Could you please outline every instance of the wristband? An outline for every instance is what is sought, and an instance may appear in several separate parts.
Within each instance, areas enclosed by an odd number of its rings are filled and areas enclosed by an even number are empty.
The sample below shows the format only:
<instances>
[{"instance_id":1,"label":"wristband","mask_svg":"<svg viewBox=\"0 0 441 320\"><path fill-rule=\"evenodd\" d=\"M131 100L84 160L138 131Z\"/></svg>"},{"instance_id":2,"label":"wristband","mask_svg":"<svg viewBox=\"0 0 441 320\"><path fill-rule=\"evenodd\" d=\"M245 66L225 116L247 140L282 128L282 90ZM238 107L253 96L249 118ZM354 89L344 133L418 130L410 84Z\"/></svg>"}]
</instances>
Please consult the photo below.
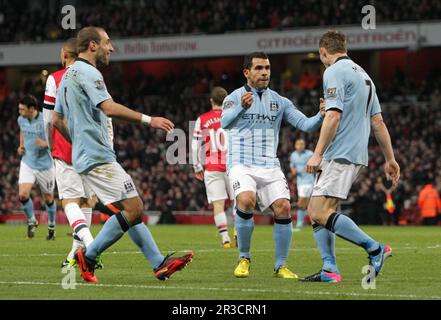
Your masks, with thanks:
<instances>
[{"instance_id":1,"label":"wristband","mask_svg":"<svg viewBox=\"0 0 441 320\"><path fill-rule=\"evenodd\" d=\"M151 117L144 114L142 114L141 123L146 123L144 124L150 125L152 119Z\"/></svg>"}]
</instances>

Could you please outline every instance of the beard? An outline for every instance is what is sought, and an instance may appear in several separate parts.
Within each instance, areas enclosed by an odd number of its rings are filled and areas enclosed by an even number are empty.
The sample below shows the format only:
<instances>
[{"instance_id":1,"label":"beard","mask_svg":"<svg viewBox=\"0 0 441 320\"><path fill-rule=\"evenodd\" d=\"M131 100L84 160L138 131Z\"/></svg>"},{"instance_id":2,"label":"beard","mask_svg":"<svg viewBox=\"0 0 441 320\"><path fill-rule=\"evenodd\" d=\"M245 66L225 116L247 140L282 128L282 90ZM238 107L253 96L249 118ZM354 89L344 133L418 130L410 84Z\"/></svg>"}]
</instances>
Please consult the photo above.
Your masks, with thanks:
<instances>
[{"instance_id":1,"label":"beard","mask_svg":"<svg viewBox=\"0 0 441 320\"><path fill-rule=\"evenodd\" d=\"M107 53L101 48L100 47L97 51L96 59L96 63L97 67L100 67L109 65L109 59Z\"/></svg>"},{"instance_id":2,"label":"beard","mask_svg":"<svg viewBox=\"0 0 441 320\"><path fill-rule=\"evenodd\" d=\"M268 88L269 84L269 81L268 84L265 85L260 83L260 82L257 81L254 86L256 89L260 91L265 90Z\"/></svg>"}]
</instances>

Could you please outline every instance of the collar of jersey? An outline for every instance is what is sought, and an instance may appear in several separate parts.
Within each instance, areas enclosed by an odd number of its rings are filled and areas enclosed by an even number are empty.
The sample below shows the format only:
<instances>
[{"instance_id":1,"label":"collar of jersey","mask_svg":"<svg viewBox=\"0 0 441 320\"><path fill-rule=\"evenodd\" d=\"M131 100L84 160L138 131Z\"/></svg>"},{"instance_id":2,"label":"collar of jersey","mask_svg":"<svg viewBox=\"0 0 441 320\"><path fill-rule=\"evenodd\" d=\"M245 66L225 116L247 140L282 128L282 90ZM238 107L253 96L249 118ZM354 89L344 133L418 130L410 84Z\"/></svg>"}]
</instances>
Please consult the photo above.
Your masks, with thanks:
<instances>
[{"instance_id":1,"label":"collar of jersey","mask_svg":"<svg viewBox=\"0 0 441 320\"><path fill-rule=\"evenodd\" d=\"M337 58L335 62L336 63L341 60L347 60L345 59L350 60L352 60L347 56L342 56L338 58Z\"/></svg>"},{"instance_id":2,"label":"collar of jersey","mask_svg":"<svg viewBox=\"0 0 441 320\"><path fill-rule=\"evenodd\" d=\"M76 61L80 61L90 65L93 66L88 60L81 58L76 58L75 62Z\"/></svg>"},{"instance_id":3,"label":"collar of jersey","mask_svg":"<svg viewBox=\"0 0 441 320\"><path fill-rule=\"evenodd\" d=\"M251 87L246 83L244 86L245 90L248 92L258 93L262 93L262 94L266 92L267 90L268 89L264 89L260 91L259 91L255 88Z\"/></svg>"}]
</instances>

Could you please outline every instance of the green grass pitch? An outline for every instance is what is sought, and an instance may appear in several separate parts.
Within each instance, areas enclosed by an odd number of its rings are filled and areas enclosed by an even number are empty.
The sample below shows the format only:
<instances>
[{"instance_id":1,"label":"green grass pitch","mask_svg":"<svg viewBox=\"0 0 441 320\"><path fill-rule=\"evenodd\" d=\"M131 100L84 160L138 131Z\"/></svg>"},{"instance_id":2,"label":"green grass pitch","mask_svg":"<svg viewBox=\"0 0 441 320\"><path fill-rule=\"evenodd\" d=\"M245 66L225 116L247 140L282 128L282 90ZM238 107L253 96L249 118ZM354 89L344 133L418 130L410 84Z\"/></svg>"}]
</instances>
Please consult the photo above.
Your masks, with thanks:
<instances>
[{"instance_id":1,"label":"green grass pitch","mask_svg":"<svg viewBox=\"0 0 441 320\"><path fill-rule=\"evenodd\" d=\"M252 243L252 260L250 277L246 279L237 279L232 275L237 256L236 248L222 249L214 226L181 225L167 226L154 226L150 228L163 253L175 250L179 253L191 248L196 256L187 269L176 273L168 280L164 282L157 280L143 256L126 235L103 254L105 269L96 271L101 284L87 284L76 274L77 288L68 290L62 288L62 280L66 275L61 272L60 266L71 244L71 238L65 234L70 231L67 226L57 226L57 240L46 241L46 226L40 226L34 239L25 239L26 226L0 225L0 299L174 299L178 300L191 299L231 300L260 299L292 300L307 299L441 299L441 229L437 227L363 227L372 237L390 244L393 249L393 257L388 260L382 273L376 281L376 289L366 290L362 288L362 267L367 264L367 257L363 250L338 238L336 245L337 260L344 280L340 284L306 283L273 277L273 264L274 258L272 226L256 226ZM288 264L291 270L302 276L318 271L321 261L313 239L311 227L306 227L302 232L294 233ZM93 232L97 233L99 226L93 226Z\"/></svg>"}]
</instances>

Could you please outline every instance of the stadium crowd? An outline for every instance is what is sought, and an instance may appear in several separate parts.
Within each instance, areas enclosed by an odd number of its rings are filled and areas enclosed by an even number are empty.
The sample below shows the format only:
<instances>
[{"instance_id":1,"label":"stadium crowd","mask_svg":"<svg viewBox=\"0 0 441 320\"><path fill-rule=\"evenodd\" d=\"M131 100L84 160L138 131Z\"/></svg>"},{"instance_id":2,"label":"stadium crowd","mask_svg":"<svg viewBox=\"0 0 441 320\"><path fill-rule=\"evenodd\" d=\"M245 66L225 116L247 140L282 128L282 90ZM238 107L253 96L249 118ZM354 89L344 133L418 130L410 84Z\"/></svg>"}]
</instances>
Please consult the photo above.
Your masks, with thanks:
<instances>
[{"instance_id":1,"label":"stadium crowd","mask_svg":"<svg viewBox=\"0 0 441 320\"><path fill-rule=\"evenodd\" d=\"M441 75L438 69L419 88L399 71L388 86L376 85L383 108L384 118L389 128L398 161L402 169L402 179L397 189L389 190L396 209L390 214L385 210L386 192L389 187L382 170L383 158L381 152L373 137L369 149L369 169L363 173L353 189L348 202L355 218L361 223L397 223L401 215L416 211L418 193L428 178L433 180L436 189L441 192L441 161L439 157L441 145ZM195 179L191 164L172 165L165 162L167 149L174 141L167 141L163 133L144 127L115 122L115 148L119 161L132 176L145 203L145 209L166 212L174 210L187 210L196 211L210 209L206 201L204 185ZM119 86L121 76L115 71L107 82L114 99L145 113L166 116L187 133L187 152L189 147L188 138L189 122L210 108L207 95L212 85L224 85L229 92L243 84L242 75L224 74L216 79L207 71L190 70L182 73L170 73L159 81L140 72L133 81L137 86ZM26 92L42 97L41 83L24 83L20 92L12 92L1 102L0 121L0 213L20 208L17 189L19 158L16 153L18 142L17 109L16 102L19 96ZM289 172L289 158L296 137L302 136L306 139L308 148L313 149L319 133L303 135L286 125L281 132L279 155L290 184L293 203L296 199L296 185ZM290 90L279 89L287 96L307 115L316 114L318 97L322 94L320 86L310 89L301 89L296 85ZM39 209L39 194L34 190L35 207ZM407 217L410 223L419 222L417 215Z\"/></svg>"},{"instance_id":2,"label":"stadium crowd","mask_svg":"<svg viewBox=\"0 0 441 320\"><path fill-rule=\"evenodd\" d=\"M286 0L282 1L260 0L223 0L219 1L199 0L134 0L130 1L120 0L97 0L92 2L84 0L73 0L68 2L60 0L43 1L27 0L13 2L5 0L0 0L0 42L36 42L66 39L72 35L73 30L62 30L59 26L62 19L61 8L68 3L76 8L76 18L77 28L87 25L104 25L113 38L124 37L140 37L179 34L208 34L250 30L279 30L300 27L345 24L360 24L362 19L361 8L368 3L376 7L376 22L381 23L421 20L438 20L441 15L441 2L437 0L391 0L387 1L347 0Z\"/></svg>"}]
</instances>

